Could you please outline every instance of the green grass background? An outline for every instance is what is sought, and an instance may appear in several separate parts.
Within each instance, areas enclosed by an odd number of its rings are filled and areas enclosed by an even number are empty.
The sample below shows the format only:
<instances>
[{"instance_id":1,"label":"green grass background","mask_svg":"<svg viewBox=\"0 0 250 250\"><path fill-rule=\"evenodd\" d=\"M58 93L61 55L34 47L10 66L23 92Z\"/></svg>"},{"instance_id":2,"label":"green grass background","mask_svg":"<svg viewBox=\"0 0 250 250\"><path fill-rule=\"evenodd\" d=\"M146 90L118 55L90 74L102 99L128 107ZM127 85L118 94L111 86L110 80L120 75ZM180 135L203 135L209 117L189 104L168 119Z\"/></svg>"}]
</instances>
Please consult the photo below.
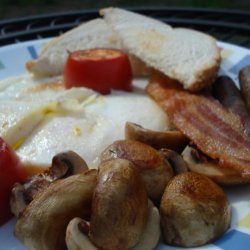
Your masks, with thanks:
<instances>
[{"instance_id":1,"label":"green grass background","mask_svg":"<svg viewBox=\"0 0 250 250\"><path fill-rule=\"evenodd\" d=\"M36 15L48 13L63 12L67 11L82 10L89 8L97 8L109 6L132 7L147 7L158 6L171 7L175 6L180 7L191 7L214 8L232 9L245 10L250 11L250 0L234 0L230 1L222 0L212 0L208 1L196 0L177 0L173 1L153 0L130 0L132 1L124 0L101 1L87 0L86 1L80 0L0 0L0 19L5 19L25 16L30 15Z\"/></svg>"}]
</instances>

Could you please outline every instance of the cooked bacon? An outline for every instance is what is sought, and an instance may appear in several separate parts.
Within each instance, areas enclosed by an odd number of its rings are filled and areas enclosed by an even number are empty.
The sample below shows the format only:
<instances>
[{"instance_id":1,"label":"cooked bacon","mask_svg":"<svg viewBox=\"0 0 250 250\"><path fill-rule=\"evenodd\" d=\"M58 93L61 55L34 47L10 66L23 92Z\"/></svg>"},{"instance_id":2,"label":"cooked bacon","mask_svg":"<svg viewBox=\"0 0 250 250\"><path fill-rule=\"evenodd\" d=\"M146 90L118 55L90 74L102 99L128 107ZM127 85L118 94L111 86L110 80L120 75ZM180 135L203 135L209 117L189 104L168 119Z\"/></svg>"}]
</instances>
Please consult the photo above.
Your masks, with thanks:
<instances>
[{"instance_id":1,"label":"cooked bacon","mask_svg":"<svg viewBox=\"0 0 250 250\"><path fill-rule=\"evenodd\" d=\"M147 87L147 92L166 112L171 122L184 134L204 153L213 159L217 159L220 166L233 168L246 178L250 178L250 139L245 132L244 124L238 115L226 109L216 100L200 95L191 94L183 90L173 88L172 84L168 85L154 78Z\"/></svg>"}]
</instances>

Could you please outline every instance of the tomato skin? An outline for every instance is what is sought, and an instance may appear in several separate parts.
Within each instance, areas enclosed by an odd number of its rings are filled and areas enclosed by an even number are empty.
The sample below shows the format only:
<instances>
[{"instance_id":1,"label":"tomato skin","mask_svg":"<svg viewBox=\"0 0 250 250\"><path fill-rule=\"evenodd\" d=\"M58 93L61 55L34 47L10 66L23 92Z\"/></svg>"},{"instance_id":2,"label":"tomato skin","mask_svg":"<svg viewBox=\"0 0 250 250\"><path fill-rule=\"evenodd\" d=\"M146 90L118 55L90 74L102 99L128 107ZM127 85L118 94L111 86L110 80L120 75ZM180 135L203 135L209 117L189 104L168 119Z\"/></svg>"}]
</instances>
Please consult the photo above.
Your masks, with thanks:
<instances>
[{"instance_id":1,"label":"tomato skin","mask_svg":"<svg viewBox=\"0 0 250 250\"><path fill-rule=\"evenodd\" d=\"M0 210L0 225L4 223L9 219L13 216L12 215L10 209L10 197L12 188L14 184L14 183L19 182L25 181L27 177L27 173L25 170L22 166L16 154L7 144L1 137L0 140L0 205L1 203Z\"/></svg>"},{"instance_id":2,"label":"tomato skin","mask_svg":"<svg viewBox=\"0 0 250 250\"><path fill-rule=\"evenodd\" d=\"M130 63L127 55L119 50L109 49L91 49L87 50L81 50L70 53L65 64L64 71L64 84L66 88L77 87L85 87L90 88L103 94L109 94L112 89L128 91L132 91L132 71Z\"/></svg>"}]
</instances>

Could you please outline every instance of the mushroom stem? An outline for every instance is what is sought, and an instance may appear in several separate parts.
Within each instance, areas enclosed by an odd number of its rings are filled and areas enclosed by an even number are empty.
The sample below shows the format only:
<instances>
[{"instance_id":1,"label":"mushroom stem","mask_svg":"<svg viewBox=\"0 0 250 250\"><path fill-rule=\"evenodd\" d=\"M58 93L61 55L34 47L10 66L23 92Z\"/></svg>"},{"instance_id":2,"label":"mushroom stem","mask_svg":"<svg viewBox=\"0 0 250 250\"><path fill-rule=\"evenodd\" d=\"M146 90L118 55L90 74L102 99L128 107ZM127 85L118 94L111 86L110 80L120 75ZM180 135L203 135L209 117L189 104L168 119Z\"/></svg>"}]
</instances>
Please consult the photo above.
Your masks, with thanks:
<instances>
[{"instance_id":1,"label":"mushroom stem","mask_svg":"<svg viewBox=\"0 0 250 250\"><path fill-rule=\"evenodd\" d=\"M79 218L75 218L71 220L67 227L66 232L66 243L68 250L98 250L90 240L86 234L81 230L81 224L83 223L85 224L86 223L83 219Z\"/></svg>"},{"instance_id":2,"label":"mushroom stem","mask_svg":"<svg viewBox=\"0 0 250 250\"><path fill-rule=\"evenodd\" d=\"M160 223L160 217L158 208L154 206L152 202L149 199L148 201L149 214L148 216L147 223L145 227L139 242L138 242L136 246L135 246L130 250L151 250L155 248L159 240L161 234Z\"/></svg>"}]
</instances>

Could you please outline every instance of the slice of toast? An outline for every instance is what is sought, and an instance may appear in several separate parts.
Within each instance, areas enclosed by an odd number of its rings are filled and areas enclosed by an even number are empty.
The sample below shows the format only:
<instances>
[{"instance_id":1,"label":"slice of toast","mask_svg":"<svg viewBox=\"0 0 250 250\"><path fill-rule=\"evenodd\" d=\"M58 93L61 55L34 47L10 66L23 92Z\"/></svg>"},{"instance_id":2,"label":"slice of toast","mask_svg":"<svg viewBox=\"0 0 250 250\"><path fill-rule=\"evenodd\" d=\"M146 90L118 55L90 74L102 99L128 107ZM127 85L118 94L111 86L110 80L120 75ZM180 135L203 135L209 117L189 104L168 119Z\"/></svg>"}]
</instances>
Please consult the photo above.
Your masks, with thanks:
<instances>
[{"instance_id":1,"label":"slice of toast","mask_svg":"<svg viewBox=\"0 0 250 250\"><path fill-rule=\"evenodd\" d=\"M102 19L98 18L82 24L75 28L52 40L41 49L39 56L37 60L27 61L26 68L30 71L38 75L48 75L52 76L61 74L63 70L63 66L70 51L93 48L97 47L100 48L115 48L120 49L121 47L119 40L116 37L113 32L105 22Z\"/></svg>"},{"instance_id":2,"label":"slice of toast","mask_svg":"<svg viewBox=\"0 0 250 250\"><path fill-rule=\"evenodd\" d=\"M182 28L174 28L159 21L142 15L118 8L108 8L100 10L100 14L104 16L105 21L110 25L122 41L124 47L132 54L133 54L150 66L163 73L169 77L177 80L183 84L184 88L192 91L196 91L212 83L218 71L220 62L220 52L216 45L216 40L210 36L194 30Z\"/></svg>"},{"instance_id":3,"label":"slice of toast","mask_svg":"<svg viewBox=\"0 0 250 250\"><path fill-rule=\"evenodd\" d=\"M65 61L70 51L81 50L93 48L112 48L117 49L124 50L124 48L116 35L109 26L102 18L97 18L82 24L75 28L65 33L60 36L53 39L48 43L43 46L40 51L38 59L29 61L26 64L26 68L37 76L54 76L62 74ZM131 55L130 59L134 75L147 75L149 70L142 61L136 58L137 57Z\"/></svg>"}]
</instances>

